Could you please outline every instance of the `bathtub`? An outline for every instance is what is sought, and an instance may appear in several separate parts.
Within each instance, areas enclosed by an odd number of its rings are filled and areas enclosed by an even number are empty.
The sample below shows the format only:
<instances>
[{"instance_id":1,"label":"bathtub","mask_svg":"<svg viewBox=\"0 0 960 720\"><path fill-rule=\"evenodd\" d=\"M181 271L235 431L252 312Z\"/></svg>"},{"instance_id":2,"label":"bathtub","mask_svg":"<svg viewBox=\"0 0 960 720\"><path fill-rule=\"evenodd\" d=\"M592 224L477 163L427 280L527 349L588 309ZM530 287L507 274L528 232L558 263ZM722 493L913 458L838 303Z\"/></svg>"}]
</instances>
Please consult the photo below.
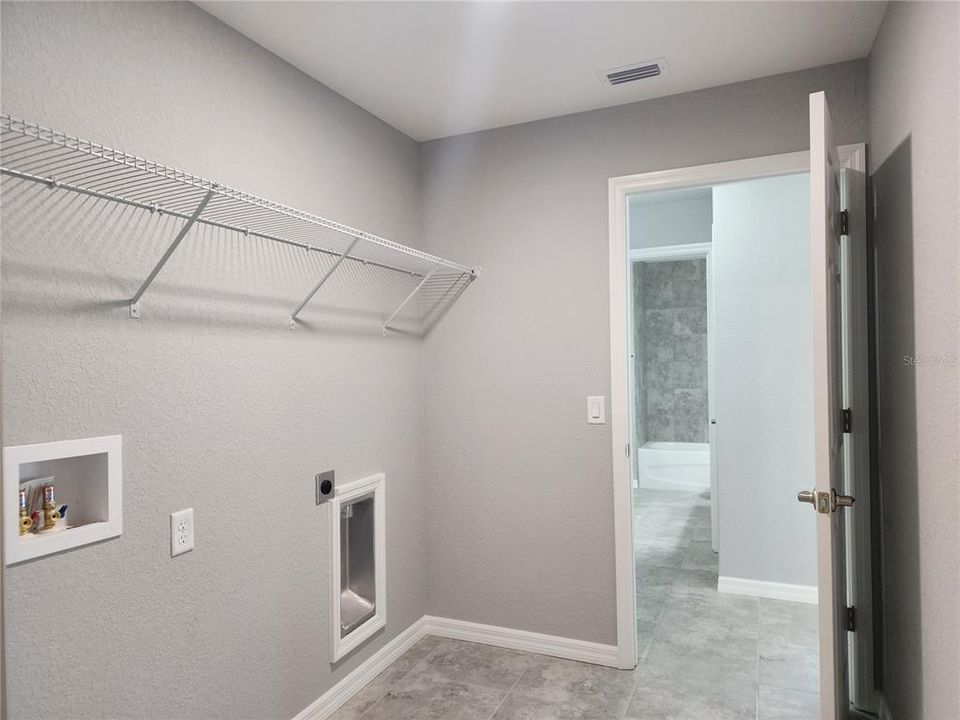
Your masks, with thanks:
<instances>
[{"instance_id":1,"label":"bathtub","mask_svg":"<svg viewBox=\"0 0 960 720\"><path fill-rule=\"evenodd\" d=\"M663 442L646 442L638 449L637 458L638 486L643 488L681 490L699 492L710 489L710 460L709 443Z\"/></svg>"}]
</instances>

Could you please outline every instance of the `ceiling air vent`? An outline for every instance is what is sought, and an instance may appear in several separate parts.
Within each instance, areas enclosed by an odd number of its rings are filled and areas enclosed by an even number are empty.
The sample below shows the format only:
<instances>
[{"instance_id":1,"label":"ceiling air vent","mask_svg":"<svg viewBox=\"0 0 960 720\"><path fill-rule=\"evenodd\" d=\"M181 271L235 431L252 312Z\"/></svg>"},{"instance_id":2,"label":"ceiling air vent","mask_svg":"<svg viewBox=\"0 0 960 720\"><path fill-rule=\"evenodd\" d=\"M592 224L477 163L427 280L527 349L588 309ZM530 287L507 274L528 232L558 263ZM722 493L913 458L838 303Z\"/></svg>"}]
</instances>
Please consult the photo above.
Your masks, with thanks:
<instances>
[{"instance_id":1,"label":"ceiling air vent","mask_svg":"<svg viewBox=\"0 0 960 720\"><path fill-rule=\"evenodd\" d=\"M643 79L651 78L659 76L667 69L664 60L660 59L604 71L600 75L603 80L613 86L621 85Z\"/></svg>"}]
</instances>

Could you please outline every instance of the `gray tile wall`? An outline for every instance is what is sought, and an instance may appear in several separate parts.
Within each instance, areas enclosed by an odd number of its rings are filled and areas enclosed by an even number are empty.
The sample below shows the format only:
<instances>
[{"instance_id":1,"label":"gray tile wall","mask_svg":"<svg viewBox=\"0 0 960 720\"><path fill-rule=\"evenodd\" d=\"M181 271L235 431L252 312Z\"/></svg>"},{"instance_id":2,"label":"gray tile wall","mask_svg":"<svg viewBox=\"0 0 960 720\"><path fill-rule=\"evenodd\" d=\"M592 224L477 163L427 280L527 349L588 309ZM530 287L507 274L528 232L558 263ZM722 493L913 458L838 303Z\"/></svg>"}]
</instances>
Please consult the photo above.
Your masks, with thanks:
<instances>
[{"instance_id":1,"label":"gray tile wall","mask_svg":"<svg viewBox=\"0 0 960 720\"><path fill-rule=\"evenodd\" d=\"M708 409L707 400L707 335L706 264L704 259L634 263L634 292L636 331L637 418L641 418L639 441L707 442Z\"/></svg>"}]
</instances>

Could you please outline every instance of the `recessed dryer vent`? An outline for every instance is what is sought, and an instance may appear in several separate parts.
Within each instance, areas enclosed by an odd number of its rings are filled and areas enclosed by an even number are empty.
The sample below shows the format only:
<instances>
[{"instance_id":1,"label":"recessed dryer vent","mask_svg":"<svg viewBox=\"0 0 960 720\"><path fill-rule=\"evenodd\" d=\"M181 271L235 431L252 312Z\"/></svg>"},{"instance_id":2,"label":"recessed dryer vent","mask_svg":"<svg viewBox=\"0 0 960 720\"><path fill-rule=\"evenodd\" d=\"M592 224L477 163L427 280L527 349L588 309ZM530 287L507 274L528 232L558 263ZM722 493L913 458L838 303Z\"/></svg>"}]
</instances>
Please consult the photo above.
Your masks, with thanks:
<instances>
[{"instance_id":1,"label":"recessed dryer vent","mask_svg":"<svg viewBox=\"0 0 960 720\"><path fill-rule=\"evenodd\" d=\"M385 533L383 473L336 488L336 497L331 502L331 658L336 662L372 636L386 624L385 599Z\"/></svg>"}]
</instances>

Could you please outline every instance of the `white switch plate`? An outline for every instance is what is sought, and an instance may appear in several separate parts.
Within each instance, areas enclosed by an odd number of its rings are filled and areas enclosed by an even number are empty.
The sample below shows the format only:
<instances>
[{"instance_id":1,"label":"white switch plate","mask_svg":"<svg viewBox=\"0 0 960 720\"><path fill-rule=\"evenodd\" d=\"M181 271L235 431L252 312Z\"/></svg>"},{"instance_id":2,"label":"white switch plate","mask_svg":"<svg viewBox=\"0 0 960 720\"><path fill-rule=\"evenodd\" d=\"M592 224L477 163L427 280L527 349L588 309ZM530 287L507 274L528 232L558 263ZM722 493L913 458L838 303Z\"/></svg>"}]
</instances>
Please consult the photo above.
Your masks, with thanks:
<instances>
[{"instance_id":1,"label":"white switch plate","mask_svg":"<svg viewBox=\"0 0 960 720\"><path fill-rule=\"evenodd\" d=\"M190 551L194 549L194 524L193 507L179 511L170 514L171 548L171 556L175 557L179 555Z\"/></svg>"},{"instance_id":2,"label":"white switch plate","mask_svg":"<svg viewBox=\"0 0 960 720\"><path fill-rule=\"evenodd\" d=\"M605 396L587 396L587 420L588 424L605 424Z\"/></svg>"}]
</instances>

